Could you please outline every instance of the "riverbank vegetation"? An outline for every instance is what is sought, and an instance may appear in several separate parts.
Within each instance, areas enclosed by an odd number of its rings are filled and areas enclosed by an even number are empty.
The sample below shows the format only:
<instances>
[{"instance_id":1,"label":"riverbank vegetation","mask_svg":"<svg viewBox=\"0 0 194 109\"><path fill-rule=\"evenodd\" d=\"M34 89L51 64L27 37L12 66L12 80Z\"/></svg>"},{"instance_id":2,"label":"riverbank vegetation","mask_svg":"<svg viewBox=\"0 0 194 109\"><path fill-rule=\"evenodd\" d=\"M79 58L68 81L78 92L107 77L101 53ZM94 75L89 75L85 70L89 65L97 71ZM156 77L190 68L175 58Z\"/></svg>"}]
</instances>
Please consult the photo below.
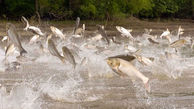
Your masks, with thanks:
<instances>
[{"instance_id":1,"label":"riverbank vegetation","mask_svg":"<svg viewBox=\"0 0 194 109\"><path fill-rule=\"evenodd\" d=\"M92 20L96 19L101 20L111 20L121 18L135 17L140 18L147 18L151 19L156 18L183 18L190 19L194 18L194 0L0 0L0 17L6 19L17 19L21 17L22 16L31 17L38 16L42 19L49 19L64 20L71 19L69 20L75 19L78 15L82 19L88 19Z\"/></svg>"}]
</instances>

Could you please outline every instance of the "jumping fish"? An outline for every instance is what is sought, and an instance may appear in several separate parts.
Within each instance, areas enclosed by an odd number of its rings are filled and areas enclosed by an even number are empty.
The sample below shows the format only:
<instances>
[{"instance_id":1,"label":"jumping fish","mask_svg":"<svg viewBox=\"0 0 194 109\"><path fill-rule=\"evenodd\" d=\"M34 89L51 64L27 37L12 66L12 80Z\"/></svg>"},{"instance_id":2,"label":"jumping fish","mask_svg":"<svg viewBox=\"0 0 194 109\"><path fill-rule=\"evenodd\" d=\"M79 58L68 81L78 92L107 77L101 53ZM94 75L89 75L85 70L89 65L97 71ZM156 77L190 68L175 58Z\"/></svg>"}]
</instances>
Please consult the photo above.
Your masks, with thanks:
<instances>
[{"instance_id":1,"label":"jumping fish","mask_svg":"<svg viewBox=\"0 0 194 109\"><path fill-rule=\"evenodd\" d=\"M74 35L76 31L79 26L80 22L80 18L78 17L77 16L75 28L74 29L73 33Z\"/></svg>"},{"instance_id":2,"label":"jumping fish","mask_svg":"<svg viewBox=\"0 0 194 109\"><path fill-rule=\"evenodd\" d=\"M39 35L35 35L30 39L29 44L33 44L35 42L39 39Z\"/></svg>"},{"instance_id":3,"label":"jumping fish","mask_svg":"<svg viewBox=\"0 0 194 109\"><path fill-rule=\"evenodd\" d=\"M67 61L69 61L74 67L75 68L76 67L76 63L73 55L69 49L65 46L63 46L62 49L63 55L65 59L66 57Z\"/></svg>"},{"instance_id":4,"label":"jumping fish","mask_svg":"<svg viewBox=\"0 0 194 109\"><path fill-rule=\"evenodd\" d=\"M42 36L46 35L37 27L33 26L31 26L26 18L22 16L22 21L23 19L26 23L26 27L24 29L25 31L29 31L28 30L35 34Z\"/></svg>"},{"instance_id":5,"label":"jumping fish","mask_svg":"<svg viewBox=\"0 0 194 109\"><path fill-rule=\"evenodd\" d=\"M50 26L50 28L52 32L55 36L62 38L60 39L65 39L65 36L62 32L62 31L57 28L53 26Z\"/></svg>"},{"instance_id":6,"label":"jumping fish","mask_svg":"<svg viewBox=\"0 0 194 109\"><path fill-rule=\"evenodd\" d=\"M27 53L25 49L23 48L19 39L19 36L14 25L10 23L7 24L8 32L7 31L8 35L8 36L10 40L11 40L14 45L15 46L19 49L20 53L20 55L22 55L26 53Z\"/></svg>"},{"instance_id":7,"label":"jumping fish","mask_svg":"<svg viewBox=\"0 0 194 109\"><path fill-rule=\"evenodd\" d=\"M178 40L177 40L171 43L170 46L170 47L175 48L177 48L183 46L186 42L186 40L184 39L180 39Z\"/></svg>"},{"instance_id":8,"label":"jumping fish","mask_svg":"<svg viewBox=\"0 0 194 109\"><path fill-rule=\"evenodd\" d=\"M74 37L80 37L84 36L85 28L85 23L84 25L83 23L82 28L78 28L76 29Z\"/></svg>"},{"instance_id":9,"label":"jumping fish","mask_svg":"<svg viewBox=\"0 0 194 109\"><path fill-rule=\"evenodd\" d=\"M170 32L167 27L167 30L163 32L160 36L161 40L164 36L169 42L170 44L172 41L170 36Z\"/></svg>"},{"instance_id":10,"label":"jumping fish","mask_svg":"<svg viewBox=\"0 0 194 109\"><path fill-rule=\"evenodd\" d=\"M9 44L6 48L5 53L5 57L7 57L7 56L15 51L15 47L14 44Z\"/></svg>"},{"instance_id":11,"label":"jumping fish","mask_svg":"<svg viewBox=\"0 0 194 109\"><path fill-rule=\"evenodd\" d=\"M97 41L102 39L102 35L100 34L96 34L96 35L89 39L89 40L96 41Z\"/></svg>"},{"instance_id":12,"label":"jumping fish","mask_svg":"<svg viewBox=\"0 0 194 109\"><path fill-rule=\"evenodd\" d=\"M145 33L143 34L148 34L149 35L152 31L152 29L149 29L145 28L144 31L145 29Z\"/></svg>"},{"instance_id":13,"label":"jumping fish","mask_svg":"<svg viewBox=\"0 0 194 109\"><path fill-rule=\"evenodd\" d=\"M137 78L141 79L143 82L145 86L145 89L149 92L150 92L149 79L149 78L144 75L139 71L138 72L138 68L137 70L136 67L129 62L125 60L118 58L109 58L106 60L108 65L121 76L128 76L133 80Z\"/></svg>"},{"instance_id":14,"label":"jumping fish","mask_svg":"<svg viewBox=\"0 0 194 109\"><path fill-rule=\"evenodd\" d=\"M148 38L148 41L154 44L159 44L159 42L158 42L152 38Z\"/></svg>"},{"instance_id":15,"label":"jumping fish","mask_svg":"<svg viewBox=\"0 0 194 109\"><path fill-rule=\"evenodd\" d=\"M142 64L148 66L154 65L153 64L153 62L148 58L144 57L140 55L137 55L135 54L136 59Z\"/></svg>"},{"instance_id":16,"label":"jumping fish","mask_svg":"<svg viewBox=\"0 0 194 109\"><path fill-rule=\"evenodd\" d=\"M97 25L99 33L105 38L108 44L109 44L109 41L106 33L104 29L103 30L103 26L99 25Z\"/></svg>"},{"instance_id":17,"label":"jumping fish","mask_svg":"<svg viewBox=\"0 0 194 109\"><path fill-rule=\"evenodd\" d=\"M8 36L2 36L4 37L0 40L3 42L7 40L8 40Z\"/></svg>"},{"instance_id":18,"label":"jumping fish","mask_svg":"<svg viewBox=\"0 0 194 109\"><path fill-rule=\"evenodd\" d=\"M181 26L179 26L177 34L178 38L179 40L180 38L180 34L181 36L184 32L184 30L185 29L181 28Z\"/></svg>"},{"instance_id":19,"label":"jumping fish","mask_svg":"<svg viewBox=\"0 0 194 109\"><path fill-rule=\"evenodd\" d=\"M62 56L61 56L56 47L52 39L48 39L48 49L50 53L54 56L58 57L63 63L65 62L65 58Z\"/></svg>"},{"instance_id":20,"label":"jumping fish","mask_svg":"<svg viewBox=\"0 0 194 109\"><path fill-rule=\"evenodd\" d=\"M116 26L116 29L121 33L123 33L120 35L128 37L133 40L134 40L134 38L131 34L130 32L132 32L132 30L128 30L123 27L119 26Z\"/></svg>"},{"instance_id":21,"label":"jumping fish","mask_svg":"<svg viewBox=\"0 0 194 109\"><path fill-rule=\"evenodd\" d=\"M190 47L192 50L194 46L194 42L193 39L190 39L191 44L190 42Z\"/></svg>"}]
</instances>

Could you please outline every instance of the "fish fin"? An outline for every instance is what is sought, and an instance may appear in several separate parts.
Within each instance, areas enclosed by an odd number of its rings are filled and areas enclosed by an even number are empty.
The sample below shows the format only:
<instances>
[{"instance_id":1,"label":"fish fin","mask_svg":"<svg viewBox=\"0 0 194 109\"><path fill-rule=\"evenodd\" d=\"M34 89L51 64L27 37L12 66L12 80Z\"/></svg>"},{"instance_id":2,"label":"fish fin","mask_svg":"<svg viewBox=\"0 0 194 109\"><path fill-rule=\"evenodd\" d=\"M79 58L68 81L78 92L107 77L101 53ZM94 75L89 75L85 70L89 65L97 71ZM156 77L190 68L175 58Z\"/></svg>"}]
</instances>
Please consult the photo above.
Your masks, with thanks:
<instances>
[{"instance_id":1,"label":"fish fin","mask_svg":"<svg viewBox=\"0 0 194 109\"><path fill-rule=\"evenodd\" d=\"M61 63L65 63L65 59L62 55L59 59L63 62Z\"/></svg>"},{"instance_id":2,"label":"fish fin","mask_svg":"<svg viewBox=\"0 0 194 109\"><path fill-rule=\"evenodd\" d=\"M74 36L77 28L75 27L73 31L73 34Z\"/></svg>"},{"instance_id":3,"label":"fish fin","mask_svg":"<svg viewBox=\"0 0 194 109\"><path fill-rule=\"evenodd\" d=\"M145 86L146 91L150 93L150 87L149 80L144 84Z\"/></svg>"},{"instance_id":4,"label":"fish fin","mask_svg":"<svg viewBox=\"0 0 194 109\"><path fill-rule=\"evenodd\" d=\"M22 56L28 52L24 49L22 49L20 53L21 57Z\"/></svg>"}]
</instances>

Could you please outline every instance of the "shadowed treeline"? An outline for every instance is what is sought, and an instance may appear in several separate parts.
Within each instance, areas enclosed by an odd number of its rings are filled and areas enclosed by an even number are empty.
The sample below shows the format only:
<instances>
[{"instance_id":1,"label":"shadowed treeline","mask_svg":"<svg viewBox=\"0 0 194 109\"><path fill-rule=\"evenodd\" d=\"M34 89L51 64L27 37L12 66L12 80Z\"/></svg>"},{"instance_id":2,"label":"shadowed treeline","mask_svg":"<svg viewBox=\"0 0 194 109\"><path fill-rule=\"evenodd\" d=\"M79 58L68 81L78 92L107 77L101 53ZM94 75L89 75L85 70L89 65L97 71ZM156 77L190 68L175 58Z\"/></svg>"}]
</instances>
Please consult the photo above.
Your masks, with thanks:
<instances>
[{"instance_id":1,"label":"shadowed treeline","mask_svg":"<svg viewBox=\"0 0 194 109\"><path fill-rule=\"evenodd\" d=\"M39 13L41 18L52 19L64 20L65 19L73 19L79 16L83 19L102 19L111 20L115 18L126 18L132 16L140 18L168 18L166 17L175 18L194 18L194 0L0 0L0 16L1 18L10 19L15 19L24 16L31 17L35 15L37 11Z\"/></svg>"}]
</instances>

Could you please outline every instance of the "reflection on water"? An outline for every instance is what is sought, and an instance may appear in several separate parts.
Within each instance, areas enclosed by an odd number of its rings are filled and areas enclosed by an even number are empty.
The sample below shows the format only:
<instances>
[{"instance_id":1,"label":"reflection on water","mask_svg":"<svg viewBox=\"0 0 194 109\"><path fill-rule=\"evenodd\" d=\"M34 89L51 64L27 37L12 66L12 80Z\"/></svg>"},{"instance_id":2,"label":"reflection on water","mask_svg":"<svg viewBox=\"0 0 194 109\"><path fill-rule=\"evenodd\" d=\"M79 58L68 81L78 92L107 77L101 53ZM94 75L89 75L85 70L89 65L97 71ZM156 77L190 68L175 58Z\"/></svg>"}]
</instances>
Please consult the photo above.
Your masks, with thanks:
<instances>
[{"instance_id":1,"label":"reflection on water","mask_svg":"<svg viewBox=\"0 0 194 109\"><path fill-rule=\"evenodd\" d=\"M131 81L130 78L121 78L114 73L107 64L105 60L108 57L127 54L125 46L129 41L118 38L120 42L127 42L119 44L112 43L107 47L106 42L102 41L93 41L80 38L72 38L71 41L75 43L75 45L67 44L56 39L57 47L62 54L61 47L65 45L70 49L71 49L75 57L76 63L78 63L77 67L74 70L72 65L68 63L64 64L57 58L50 55L50 53L41 51L36 43L31 45L26 41L23 42L24 47L28 52L26 59L21 59L20 62L19 68L15 69L9 65L4 65L3 60L4 58L4 50L0 48L0 61L2 61L0 65L0 81L1 85L0 90L0 109L65 109L63 108L70 109L83 109L88 108L97 109L101 108L108 109L115 109L122 108L126 109L135 108L144 108L153 109L162 108L166 109L179 108L194 108L194 98L193 77L194 79L193 68L194 63L193 56L193 50L190 49L188 44L181 48L179 48L177 54L173 49L168 46L168 42L166 40L158 39L160 44L156 45L151 43L143 37L140 36L136 38L138 42L133 45L132 41L129 45L141 50L140 54L141 56L153 58L153 65L149 66L143 65L136 60L132 63L142 72L152 80L150 80L151 88L151 93L147 93L144 88L144 87L140 81ZM14 58L19 54L11 54L8 58L9 62L14 62L18 59ZM82 62L85 57L85 62Z\"/></svg>"}]
</instances>

